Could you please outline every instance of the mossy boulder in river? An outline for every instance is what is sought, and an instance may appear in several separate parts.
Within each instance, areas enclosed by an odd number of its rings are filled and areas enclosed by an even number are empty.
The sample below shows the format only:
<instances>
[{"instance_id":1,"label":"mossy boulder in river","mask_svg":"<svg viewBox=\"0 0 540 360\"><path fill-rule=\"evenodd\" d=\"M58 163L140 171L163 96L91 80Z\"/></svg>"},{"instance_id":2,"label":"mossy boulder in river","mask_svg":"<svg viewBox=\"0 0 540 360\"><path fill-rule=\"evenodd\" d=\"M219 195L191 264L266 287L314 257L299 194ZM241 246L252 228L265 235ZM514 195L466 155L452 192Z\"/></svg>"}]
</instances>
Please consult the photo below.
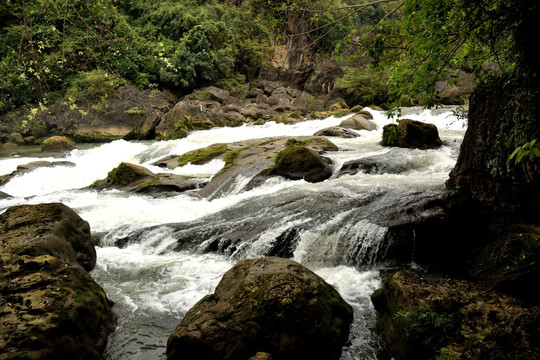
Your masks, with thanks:
<instances>
[{"instance_id":1,"label":"mossy boulder in river","mask_svg":"<svg viewBox=\"0 0 540 360\"><path fill-rule=\"evenodd\" d=\"M268 353L274 360L287 359L337 360L348 337L353 316L352 308L344 301L334 288L308 269L294 261L278 258L268 257L266 258L242 260L225 274L213 294L203 298L189 311L168 340L167 347L168 359L248 359L260 352Z\"/></svg>"},{"instance_id":2,"label":"mossy boulder in river","mask_svg":"<svg viewBox=\"0 0 540 360\"><path fill-rule=\"evenodd\" d=\"M89 187L98 190L109 189L156 194L164 192L181 192L198 188L203 186L207 182L203 179L167 173L155 174L143 166L122 162L120 165L109 172L107 178L96 181Z\"/></svg>"},{"instance_id":3,"label":"mossy boulder in river","mask_svg":"<svg viewBox=\"0 0 540 360\"><path fill-rule=\"evenodd\" d=\"M94 268L96 255L88 223L80 218L73 210L59 203L52 204L24 205L10 208L0 216L0 324L0 359L101 359L108 335L113 330L113 316L104 291L85 271Z\"/></svg>"},{"instance_id":4,"label":"mossy boulder in river","mask_svg":"<svg viewBox=\"0 0 540 360\"><path fill-rule=\"evenodd\" d=\"M396 146L406 148L412 148L427 149L440 147L443 143L439 137L437 128L434 124L429 124L414 120L403 119L397 124L389 124L384 126L383 131L383 137L381 143L384 146Z\"/></svg>"},{"instance_id":5,"label":"mossy boulder in river","mask_svg":"<svg viewBox=\"0 0 540 360\"><path fill-rule=\"evenodd\" d=\"M73 149L75 146L75 142L68 138L64 136L54 136L44 140L41 147L42 152L54 152Z\"/></svg>"},{"instance_id":6,"label":"mossy boulder in river","mask_svg":"<svg viewBox=\"0 0 540 360\"><path fill-rule=\"evenodd\" d=\"M302 179L309 182L320 182L329 178L332 174L331 161L327 158L321 156L316 152L308 147L300 146L290 146L281 151L277 156L275 162L275 166L271 172L292 180L298 180Z\"/></svg>"}]
</instances>

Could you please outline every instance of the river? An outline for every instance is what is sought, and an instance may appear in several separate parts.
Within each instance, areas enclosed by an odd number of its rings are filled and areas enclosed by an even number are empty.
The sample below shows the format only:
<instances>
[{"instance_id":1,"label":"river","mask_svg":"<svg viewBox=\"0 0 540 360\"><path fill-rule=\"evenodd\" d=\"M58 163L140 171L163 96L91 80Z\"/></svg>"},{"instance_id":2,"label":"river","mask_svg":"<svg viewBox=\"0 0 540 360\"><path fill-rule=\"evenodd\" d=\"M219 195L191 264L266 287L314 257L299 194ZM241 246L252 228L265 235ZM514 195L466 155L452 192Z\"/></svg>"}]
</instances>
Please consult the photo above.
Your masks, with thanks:
<instances>
[{"instance_id":1,"label":"river","mask_svg":"<svg viewBox=\"0 0 540 360\"><path fill-rule=\"evenodd\" d=\"M350 139L330 138L341 150L324 154L334 161L334 177L317 184L274 178L249 191L243 191L241 186L249 180L240 176L228 191L204 199L191 192L158 197L111 190L98 192L85 187L102 178L122 161L143 165L155 173L170 172L210 179L225 164L219 159L204 165L188 165L172 170L153 167L151 163L170 154L180 154L212 144L278 136L309 136L326 127L338 125L343 119L331 117L288 125L272 123L191 132L187 138L168 141L116 141L100 145L84 145L54 158L31 152L0 158L0 175L12 172L20 165L39 160L71 162L73 164L40 168L18 175L0 189L13 197L0 200L0 212L13 205L61 202L72 208L90 224L97 246L98 264L91 274L115 303L113 309L118 318L116 331L111 335L106 352L107 359L165 359L166 340L189 308L205 295L212 292L224 273L240 259L265 256L278 236L293 232L298 242L293 257L331 283L354 308L355 318L349 343L344 350L342 359L377 359L382 346L374 334L375 314L369 295L381 285L379 270L385 267L384 250L380 248L387 229L369 220L369 212L399 203L405 198L425 193L444 193L444 183L457 158L466 123L454 115L451 108L422 112L420 108L404 109L403 117L429 122L437 126L444 145L435 150L392 149L379 146L383 125L395 121L386 118L385 112L370 110L378 127L376 131L359 131L361 137ZM383 173L336 176L343 163L355 159L388 153L388 164L394 170ZM122 238L127 245L120 248L115 245ZM208 252L211 243L215 251Z\"/></svg>"}]
</instances>

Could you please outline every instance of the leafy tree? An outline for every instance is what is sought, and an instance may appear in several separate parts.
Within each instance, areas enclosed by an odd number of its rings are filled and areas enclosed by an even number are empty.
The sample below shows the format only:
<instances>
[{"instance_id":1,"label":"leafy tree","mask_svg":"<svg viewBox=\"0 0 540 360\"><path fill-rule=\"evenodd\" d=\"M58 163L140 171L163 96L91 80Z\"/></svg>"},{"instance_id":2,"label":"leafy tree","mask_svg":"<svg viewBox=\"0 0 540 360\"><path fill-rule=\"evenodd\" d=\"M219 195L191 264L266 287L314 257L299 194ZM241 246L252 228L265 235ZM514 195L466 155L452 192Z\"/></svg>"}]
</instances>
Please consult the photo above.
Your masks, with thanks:
<instances>
[{"instance_id":1,"label":"leafy tree","mask_svg":"<svg viewBox=\"0 0 540 360\"><path fill-rule=\"evenodd\" d=\"M451 80L454 71L461 68L471 69L478 79L484 80L496 72L516 81L530 84L538 82L538 45L534 37L538 30L540 3L534 0L450 0L446 1L434 0L386 0L395 5L394 9L373 26L364 26L355 36L355 43L363 46L363 54L372 58L375 64L384 67L389 67L392 74L390 80L392 86L390 94L398 105L409 105L413 96L419 96L429 108L438 102L435 85L436 80Z\"/></svg>"}]
</instances>

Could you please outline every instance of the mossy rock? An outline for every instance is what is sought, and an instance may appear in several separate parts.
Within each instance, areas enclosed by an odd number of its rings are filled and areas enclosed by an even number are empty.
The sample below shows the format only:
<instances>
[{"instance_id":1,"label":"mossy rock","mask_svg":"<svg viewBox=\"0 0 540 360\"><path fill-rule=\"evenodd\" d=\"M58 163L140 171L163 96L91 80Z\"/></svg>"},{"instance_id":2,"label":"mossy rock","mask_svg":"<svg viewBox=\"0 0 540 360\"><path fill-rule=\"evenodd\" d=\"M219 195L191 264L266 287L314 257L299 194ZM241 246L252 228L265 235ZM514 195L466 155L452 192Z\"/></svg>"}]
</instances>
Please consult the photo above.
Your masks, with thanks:
<instances>
[{"instance_id":1,"label":"mossy rock","mask_svg":"<svg viewBox=\"0 0 540 360\"><path fill-rule=\"evenodd\" d=\"M74 149L75 145L75 142L68 138L64 136L54 136L44 140L41 145L41 152L55 152Z\"/></svg>"},{"instance_id":2,"label":"mossy rock","mask_svg":"<svg viewBox=\"0 0 540 360\"><path fill-rule=\"evenodd\" d=\"M155 175L144 167L128 163L122 162L118 167L112 170L108 173L107 182L112 185L127 185L141 179L150 176Z\"/></svg>"},{"instance_id":3,"label":"mossy rock","mask_svg":"<svg viewBox=\"0 0 540 360\"><path fill-rule=\"evenodd\" d=\"M204 164L216 158L225 153L228 149L227 144L214 144L204 148L190 151L178 157L178 166L183 166L189 163L193 164L200 165Z\"/></svg>"},{"instance_id":4,"label":"mossy rock","mask_svg":"<svg viewBox=\"0 0 540 360\"><path fill-rule=\"evenodd\" d=\"M338 292L321 278L303 266L291 260L272 257L242 260L226 273L216 288L214 294L206 296L189 311L168 340L167 347L168 359L248 359L259 351L264 351L276 359L295 359L336 360L340 358L342 347L347 341L353 316L352 308L342 299Z\"/></svg>"},{"instance_id":5,"label":"mossy rock","mask_svg":"<svg viewBox=\"0 0 540 360\"><path fill-rule=\"evenodd\" d=\"M111 305L103 289L86 273L95 266L95 251L88 223L80 218L74 211L62 204L23 205L10 208L0 216L0 324L0 359L80 359L101 360L109 333L115 328Z\"/></svg>"},{"instance_id":6,"label":"mossy rock","mask_svg":"<svg viewBox=\"0 0 540 360\"><path fill-rule=\"evenodd\" d=\"M286 148L277 154L275 161L275 167L268 173L279 175L292 180L298 180L302 179L309 182L320 182L329 178L332 174L331 161L321 156L315 151L307 147L294 145Z\"/></svg>"},{"instance_id":7,"label":"mossy rock","mask_svg":"<svg viewBox=\"0 0 540 360\"><path fill-rule=\"evenodd\" d=\"M380 144L384 146L394 146L406 148L413 148L424 149L437 148L441 146L442 142L439 136L437 127L433 124L429 124L414 120L406 119L401 119L398 124L388 124L383 127L383 136Z\"/></svg>"}]
</instances>

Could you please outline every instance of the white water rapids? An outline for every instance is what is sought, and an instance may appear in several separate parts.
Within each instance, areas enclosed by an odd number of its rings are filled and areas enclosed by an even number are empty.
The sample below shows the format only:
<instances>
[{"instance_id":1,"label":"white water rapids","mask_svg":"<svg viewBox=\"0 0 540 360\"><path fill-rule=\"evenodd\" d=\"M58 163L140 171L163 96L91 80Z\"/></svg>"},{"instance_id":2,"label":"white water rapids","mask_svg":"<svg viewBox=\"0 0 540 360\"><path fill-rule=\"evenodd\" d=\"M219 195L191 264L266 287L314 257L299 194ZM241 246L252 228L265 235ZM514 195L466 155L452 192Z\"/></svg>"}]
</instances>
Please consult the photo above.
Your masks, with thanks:
<instances>
[{"instance_id":1,"label":"white water rapids","mask_svg":"<svg viewBox=\"0 0 540 360\"><path fill-rule=\"evenodd\" d=\"M336 176L343 163L355 159L389 153L390 149L379 145L383 126L393 121L382 112L370 110L378 127L377 131L359 131L361 137L350 139L330 138L341 150L325 154L334 162L334 177L318 184L274 178L250 191L240 190L248 179L236 178L238 186L210 200L187 193L158 197L114 191L97 191L84 188L102 178L122 161L144 165L155 173L170 172L209 179L222 168L223 161L215 160L205 165L187 165L172 171L149 165L164 156L183 153L212 144L276 136L310 136L320 129L337 125L344 119L332 117L289 125L272 123L192 132L187 138L169 141L128 142L121 140L102 145L84 146L56 158L24 154L0 158L0 175L11 173L20 165L39 160L72 162L76 165L39 168L17 176L0 188L13 197L0 200L0 212L13 205L61 202L72 208L90 224L92 232L100 241L97 248L98 264L91 274L115 303L114 310L118 317L117 329L109 340L106 359L165 359L166 340L189 308L205 295L213 292L222 275L241 258L264 256L277 237L289 229L297 229L299 238L293 259L310 268L335 287L356 311L350 340L341 359L377 359L381 344L373 333L375 315L369 295L380 286L381 242L387 229L369 221L366 212L399 202L412 194L444 192L444 183L456 160L466 126L448 108L431 112L411 107L402 116L435 124L444 143L441 148L433 150L393 149L391 165L396 170L388 173ZM233 248L210 253L203 250L210 240L222 239L239 240ZM130 239L124 248L115 247L115 240Z\"/></svg>"}]
</instances>

